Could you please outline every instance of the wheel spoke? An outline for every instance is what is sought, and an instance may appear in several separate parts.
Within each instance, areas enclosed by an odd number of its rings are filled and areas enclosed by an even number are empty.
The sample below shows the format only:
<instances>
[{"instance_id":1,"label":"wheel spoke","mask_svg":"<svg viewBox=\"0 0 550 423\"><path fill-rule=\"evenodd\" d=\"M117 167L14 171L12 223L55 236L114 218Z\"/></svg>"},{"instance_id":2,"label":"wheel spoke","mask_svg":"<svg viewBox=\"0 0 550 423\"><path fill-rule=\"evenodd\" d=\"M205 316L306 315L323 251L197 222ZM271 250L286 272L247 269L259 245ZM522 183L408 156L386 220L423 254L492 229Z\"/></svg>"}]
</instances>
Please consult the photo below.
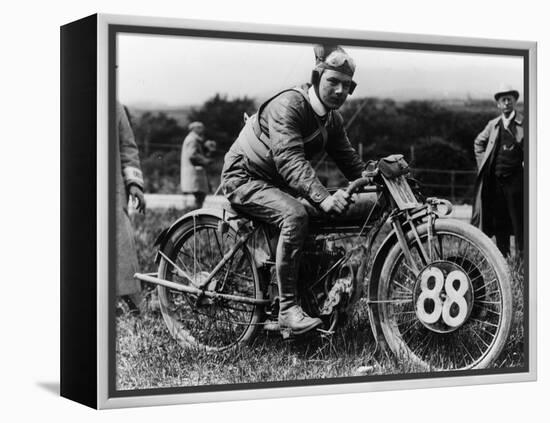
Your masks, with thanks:
<instances>
[{"instance_id":1,"label":"wheel spoke","mask_svg":"<svg viewBox=\"0 0 550 423\"><path fill-rule=\"evenodd\" d=\"M425 352L433 339L433 332L429 332L428 334L424 336L420 342L420 346L424 345L419 355L421 357L423 357ZM428 339L427 341L425 340Z\"/></svg>"},{"instance_id":2,"label":"wheel spoke","mask_svg":"<svg viewBox=\"0 0 550 423\"><path fill-rule=\"evenodd\" d=\"M496 333L493 333L482 327L479 327L476 329L480 330L485 333L489 335L493 338L495 337Z\"/></svg>"},{"instance_id":3,"label":"wheel spoke","mask_svg":"<svg viewBox=\"0 0 550 423\"><path fill-rule=\"evenodd\" d=\"M416 275L415 271L406 263L404 261L403 264L404 268L410 272L413 276L417 276Z\"/></svg>"},{"instance_id":4,"label":"wheel spoke","mask_svg":"<svg viewBox=\"0 0 550 423\"><path fill-rule=\"evenodd\" d=\"M218 232L217 230L214 230L214 238L216 242L217 248L218 246L218 251L221 259L222 257L223 259L224 254L222 246L219 239Z\"/></svg>"},{"instance_id":5,"label":"wheel spoke","mask_svg":"<svg viewBox=\"0 0 550 423\"><path fill-rule=\"evenodd\" d=\"M410 327L408 329L403 332L401 332L401 337L403 337L417 324L419 324L419 322L416 318L414 322L411 326L410 324Z\"/></svg>"},{"instance_id":6,"label":"wheel spoke","mask_svg":"<svg viewBox=\"0 0 550 423\"><path fill-rule=\"evenodd\" d=\"M393 283L403 289L411 294L414 292L410 289L400 284L396 281L394 279Z\"/></svg>"},{"instance_id":7,"label":"wheel spoke","mask_svg":"<svg viewBox=\"0 0 550 423\"><path fill-rule=\"evenodd\" d=\"M419 320L416 317L411 319L398 323L398 327L411 322ZM401 314L403 314L402 312Z\"/></svg>"},{"instance_id":8,"label":"wheel spoke","mask_svg":"<svg viewBox=\"0 0 550 423\"><path fill-rule=\"evenodd\" d=\"M498 282L496 281L498 280L494 279L474 290L474 292L477 292L483 289L493 283ZM477 280L480 276L481 277L483 276L481 275L476 278ZM473 279L472 282L473 284Z\"/></svg>"},{"instance_id":9,"label":"wheel spoke","mask_svg":"<svg viewBox=\"0 0 550 423\"><path fill-rule=\"evenodd\" d=\"M475 362L475 360L471 353L462 340L463 339L459 339L460 343L460 344L462 347L466 352L470 358L472 362Z\"/></svg>"},{"instance_id":10,"label":"wheel spoke","mask_svg":"<svg viewBox=\"0 0 550 423\"><path fill-rule=\"evenodd\" d=\"M497 328L500 326L493 323L487 321L483 321L478 319L472 318L471 320L481 324L486 325Z\"/></svg>"},{"instance_id":11,"label":"wheel spoke","mask_svg":"<svg viewBox=\"0 0 550 423\"><path fill-rule=\"evenodd\" d=\"M186 273L190 275L193 274L187 265L182 259L178 254L178 256L176 262L176 264L181 265L184 269ZM174 270L176 270L175 268ZM177 275L177 272L176 273Z\"/></svg>"},{"instance_id":12,"label":"wheel spoke","mask_svg":"<svg viewBox=\"0 0 550 423\"><path fill-rule=\"evenodd\" d=\"M476 303L483 304L496 304L500 305L502 303L499 301L489 301L481 300L477 300Z\"/></svg>"},{"instance_id":13,"label":"wheel spoke","mask_svg":"<svg viewBox=\"0 0 550 423\"><path fill-rule=\"evenodd\" d=\"M484 298L489 297L489 296L497 294L500 295L500 291L490 291L492 292L484 293L482 296L478 297L476 295L475 299Z\"/></svg>"}]
</instances>

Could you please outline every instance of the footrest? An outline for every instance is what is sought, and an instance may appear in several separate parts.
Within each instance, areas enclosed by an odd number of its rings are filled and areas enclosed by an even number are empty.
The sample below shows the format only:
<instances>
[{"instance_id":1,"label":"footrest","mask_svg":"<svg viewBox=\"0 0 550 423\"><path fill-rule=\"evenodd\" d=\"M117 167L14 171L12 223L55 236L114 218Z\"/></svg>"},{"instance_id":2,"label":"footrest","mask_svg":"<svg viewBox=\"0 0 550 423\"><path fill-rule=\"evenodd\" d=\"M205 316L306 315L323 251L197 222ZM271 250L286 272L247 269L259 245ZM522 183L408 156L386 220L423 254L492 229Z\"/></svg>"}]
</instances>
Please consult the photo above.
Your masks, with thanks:
<instances>
[{"instance_id":1,"label":"footrest","mask_svg":"<svg viewBox=\"0 0 550 423\"><path fill-rule=\"evenodd\" d=\"M280 331L281 335L283 339L284 340L288 340L294 338L294 335L290 329L283 329L281 330Z\"/></svg>"},{"instance_id":2,"label":"footrest","mask_svg":"<svg viewBox=\"0 0 550 423\"><path fill-rule=\"evenodd\" d=\"M280 331L280 327L277 321L271 320L266 320L268 321L264 322L264 330L269 331Z\"/></svg>"}]
</instances>

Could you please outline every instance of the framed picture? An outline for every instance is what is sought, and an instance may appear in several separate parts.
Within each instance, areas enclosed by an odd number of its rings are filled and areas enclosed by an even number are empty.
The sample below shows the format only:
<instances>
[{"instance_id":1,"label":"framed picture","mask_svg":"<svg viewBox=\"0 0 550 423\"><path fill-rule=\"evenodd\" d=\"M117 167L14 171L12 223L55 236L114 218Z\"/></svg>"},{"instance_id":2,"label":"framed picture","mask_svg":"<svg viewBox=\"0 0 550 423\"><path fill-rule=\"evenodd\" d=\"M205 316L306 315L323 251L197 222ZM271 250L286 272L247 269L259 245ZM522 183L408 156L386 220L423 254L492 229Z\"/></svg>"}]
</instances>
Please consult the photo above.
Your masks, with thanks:
<instances>
[{"instance_id":1,"label":"framed picture","mask_svg":"<svg viewBox=\"0 0 550 423\"><path fill-rule=\"evenodd\" d=\"M536 197L536 42L510 41L106 15L100 13L61 27L62 168L61 395L90 406L104 408L522 381L536 379Z\"/></svg>"}]
</instances>

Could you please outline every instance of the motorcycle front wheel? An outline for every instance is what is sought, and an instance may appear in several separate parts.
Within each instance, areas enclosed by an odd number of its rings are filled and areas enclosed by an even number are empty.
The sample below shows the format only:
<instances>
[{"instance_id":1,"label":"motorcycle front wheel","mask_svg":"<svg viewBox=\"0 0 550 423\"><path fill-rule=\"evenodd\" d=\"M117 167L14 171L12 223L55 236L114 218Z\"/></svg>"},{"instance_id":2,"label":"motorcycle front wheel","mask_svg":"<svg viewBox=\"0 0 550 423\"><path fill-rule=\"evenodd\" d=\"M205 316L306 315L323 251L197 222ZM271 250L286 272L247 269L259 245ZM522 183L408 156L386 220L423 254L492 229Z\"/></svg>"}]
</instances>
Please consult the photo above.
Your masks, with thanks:
<instances>
[{"instance_id":1,"label":"motorcycle front wheel","mask_svg":"<svg viewBox=\"0 0 550 423\"><path fill-rule=\"evenodd\" d=\"M222 351L251 340L261 316L261 311L259 306L225 298L213 298L183 292L158 285L158 290L161 313L170 333L180 345L196 347L210 351ZM185 223L175 231L164 247L158 270L158 278L198 289L212 271L237 242L238 236L235 230L218 218L210 215L197 215ZM246 244L241 247L235 253L207 284L206 290L222 294L253 299L262 299L257 270ZM183 270L187 277L181 275Z\"/></svg>"},{"instance_id":2,"label":"motorcycle front wheel","mask_svg":"<svg viewBox=\"0 0 550 423\"><path fill-rule=\"evenodd\" d=\"M426 222L418 227L418 238L410 232L407 237L414 264L407 260L399 243L393 246L388 255L382 269L376 303L380 325L387 344L393 353L403 365L411 365L412 370L428 371L488 368L497 358L505 345L510 329L512 314L512 298L510 278L505 260L493 242L475 227L450 219L437 219L430 231Z\"/></svg>"}]
</instances>

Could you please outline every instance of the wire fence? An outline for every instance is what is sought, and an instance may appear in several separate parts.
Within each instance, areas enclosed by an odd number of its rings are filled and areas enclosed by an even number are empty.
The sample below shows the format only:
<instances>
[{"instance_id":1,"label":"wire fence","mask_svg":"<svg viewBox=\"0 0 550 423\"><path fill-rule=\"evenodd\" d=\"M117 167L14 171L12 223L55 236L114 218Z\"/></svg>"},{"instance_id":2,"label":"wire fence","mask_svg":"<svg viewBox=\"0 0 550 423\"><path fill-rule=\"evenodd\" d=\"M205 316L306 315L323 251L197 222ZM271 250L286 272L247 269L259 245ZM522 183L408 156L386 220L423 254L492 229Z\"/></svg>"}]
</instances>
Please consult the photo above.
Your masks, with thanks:
<instances>
[{"instance_id":1,"label":"wire fence","mask_svg":"<svg viewBox=\"0 0 550 423\"><path fill-rule=\"evenodd\" d=\"M447 199L456 204L471 204L473 197L474 186L477 172L473 170L458 170L427 168L411 168L411 174L419 182L421 190L426 196L435 196ZM179 182L179 149L172 144L155 144L154 172L145 175L147 184L150 192L163 193L176 193ZM323 156L312 162L322 183L329 188L339 188L345 186L347 181L344 175L332 160L325 156ZM210 184L212 193L216 192L220 182L219 173L221 169L221 163L213 163L208 170ZM177 153L170 156L165 155L170 152ZM219 156L219 160L223 160L223 156ZM169 174L168 169L173 169Z\"/></svg>"},{"instance_id":2,"label":"wire fence","mask_svg":"<svg viewBox=\"0 0 550 423\"><path fill-rule=\"evenodd\" d=\"M411 172L414 178L420 182L421 190L425 195L441 197L448 199L453 203L458 204L471 203L474 195L474 187L477 174L476 170L452 170L432 169L412 168Z\"/></svg>"}]
</instances>

